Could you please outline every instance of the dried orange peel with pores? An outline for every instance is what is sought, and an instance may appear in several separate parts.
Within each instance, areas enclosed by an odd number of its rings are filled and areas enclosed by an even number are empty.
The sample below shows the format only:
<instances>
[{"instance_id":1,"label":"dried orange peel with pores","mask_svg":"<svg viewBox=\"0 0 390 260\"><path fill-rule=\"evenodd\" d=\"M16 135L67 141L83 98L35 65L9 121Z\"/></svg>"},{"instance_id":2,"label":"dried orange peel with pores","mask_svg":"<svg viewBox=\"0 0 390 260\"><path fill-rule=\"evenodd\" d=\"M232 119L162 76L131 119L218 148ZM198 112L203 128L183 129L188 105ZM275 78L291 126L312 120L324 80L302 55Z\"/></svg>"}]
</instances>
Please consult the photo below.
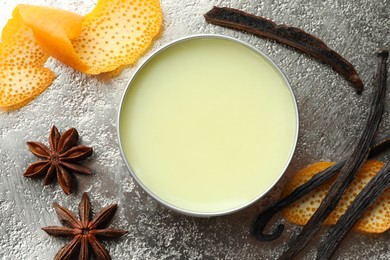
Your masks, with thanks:
<instances>
[{"instance_id":1,"label":"dried orange peel with pores","mask_svg":"<svg viewBox=\"0 0 390 260\"><path fill-rule=\"evenodd\" d=\"M160 32L162 27L162 15L159 0L135 0L131 1L119 0L99 0L93 11L84 17L71 12L47 7L27 5L19 5L14 9L13 16L6 25L3 30L0 46L0 64L2 68L0 75L2 79L0 91L0 109L10 109L20 107L39 94L50 85L54 78L54 74L42 66L50 56L81 72L94 75L115 70L125 66L134 64L143 53L148 49ZM25 55L29 56L25 62Z\"/></svg>"},{"instance_id":2,"label":"dried orange peel with pores","mask_svg":"<svg viewBox=\"0 0 390 260\"><path fill-rule=\"evenodd\" d=\"M82 72L86 71L88 67L76 53L71 40L80 35L82 24L84 17L74 13L58 9L40 6L24 5L19 5L14 9L19 10L21 17L24 24L32 29L37 42L46 54Z\"/></svg>"},{"instance_id":3,"label":"dried orange peel with pores","mask_svg":"<svg viewBox=\"0 0 390 260\"><path fill-rule=\"evenodd\" d=\"M0 45L0 108L4 110L11 110L23 106L46 89L52 82L54 78L54 73L48 69L43 67L48 57L38 45L31 29L22 23L19 11L15 9L12 17L8 22L3 30Z\"/></svg>"},{"instance_id":4,"label":"dried orange peel with pores","mask_svg":"<svg viewBox=\"0 0 390 260\"><path fill-rule=\"evenodd\" d=\"M388 188L371 206L362 216L354 226L354 230L370 233L382 233L390 229L390 188ZM347 209L358 194L363 188L376 174L383 167L384 163L376 160L368 160L357 173L353 182L344 195L336 208L329 216L324 223L334 225L340 217ZM305 225L317 209L336 178L331 179L313 191L283 210L283 214L287 220L295 224L301 225ZM310 179L316 174L333 165L333 162L318 162L307 167L301 170L293 177L291 181L286 187L283 193L284 196L290 193L296 188Z\"/></svg>"},{"instance_id":5,"label":"dried orange peel with pores","mask_svg":"<svg viewBox=\"0 0 390 260\"><path fill-rule=\"evenodd\" d=\"M134 0L130 1L126 0L100 0L93 11L84 18L80 35L72 41L76 52L79 56L90 68L83 72L90 74L97 74L114 70L121 66L132 64L147 50L156 36L159 35L162 25L162 15L159 0Z\"/></svg>"}]
</instances>

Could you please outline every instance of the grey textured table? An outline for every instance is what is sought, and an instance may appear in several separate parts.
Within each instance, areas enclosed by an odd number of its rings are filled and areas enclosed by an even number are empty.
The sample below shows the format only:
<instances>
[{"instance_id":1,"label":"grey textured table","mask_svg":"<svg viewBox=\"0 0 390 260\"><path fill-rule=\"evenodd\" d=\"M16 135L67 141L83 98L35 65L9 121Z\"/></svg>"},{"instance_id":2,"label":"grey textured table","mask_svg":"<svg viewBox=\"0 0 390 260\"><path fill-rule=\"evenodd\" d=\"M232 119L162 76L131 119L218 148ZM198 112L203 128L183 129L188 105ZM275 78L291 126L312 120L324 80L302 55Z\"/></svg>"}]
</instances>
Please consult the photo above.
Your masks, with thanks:
<instances>
[{"instance_id":1,"label":"grey textured table","mask_svg":"<svg viewBox=\"0 0 390 260\"><path fill-rule=\"evenodd\" d=\"M329 1L277 0L252 1L162 0L162 8L164 15L164 31L149 52L133 67L126 69L117 77L110 80L100 77L87 76L50 59L47 64L58 75L53 84L41 95L28 105L17 111L0 114L0 259L51 259L68 240L51 237L42 231L41 227L59 224L52 206L53 200L76 212L83 191L88 191L95 210L114 202L119 203L119 209L111 226L129 230L128 234L120 240L104 242L113 259L274 259L286 249L288 239L300 229L287 223L287 229L282 238L270 243L261 243L254 240L249 233L250 224L257 212L278 196L282 187L296 169L319 160L338 160L351 149L361 130L367 114L376 59L374 53L381 46L390 46L389 29L390 4L388 0ZM134 73L136 67L150 55L151 51L177 38L198 33L215 33L231 36L247 42L269 55L285 72L296 95L300 114L300 131L297 149L291 164L283 178L268 196L246 209L231 215L206 219L182 216L161 206L136 185L126 168L120 155L116 133L116 121L120 99L130 76ZM359 97L347 82L328 67L289 48L264 39L207 24L202 15L214 5L234 7L272 19L277 22L293 25L316 35L354 64L366 86L366 91ZM77 176L78 191L69 196L65 196L58 185L44 187L41 180L26 179L22 175L27 166L37 159L27 150L26 141L40 141L46 143L50 128L54 123L62 132L71 127L76 127L79 131L83 144L93 146L95 152L92 159L86 163L95 173L91 176ZM351 232L336 255L337 259L390 259L390 233L369 236ZM88 13L98 1L94 0L77 1L41 0L12 1L2 0L0 4L0 27L4 26L17 2L58 7L82 14ZM389 105L387 105L379 136L390 132ZM318 238L308 248L304 259L313 259ZM274 222L285 222L279 215ZM389 153L379 158L389 160Z\"/></svg>"}]
</instances>

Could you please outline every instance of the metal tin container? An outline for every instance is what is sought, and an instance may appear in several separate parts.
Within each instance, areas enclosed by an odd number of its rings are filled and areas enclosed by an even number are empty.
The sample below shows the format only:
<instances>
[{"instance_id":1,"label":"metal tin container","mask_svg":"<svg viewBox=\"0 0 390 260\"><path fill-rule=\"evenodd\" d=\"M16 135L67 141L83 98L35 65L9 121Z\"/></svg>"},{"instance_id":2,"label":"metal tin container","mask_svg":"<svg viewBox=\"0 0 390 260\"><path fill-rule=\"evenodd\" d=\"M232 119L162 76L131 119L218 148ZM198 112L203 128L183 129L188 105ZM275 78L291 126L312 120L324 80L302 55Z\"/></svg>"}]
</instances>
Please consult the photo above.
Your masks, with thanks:
<instances>
[{"instance_id":1,"label":"metal tin container","mask_svg":"<svg viewBox=\"0 0 390 260\"><path fill-rule=\"evenodd\" d=\"M129 82L122 98L118 115L118 121L117 132L122 156L131 174L141 187L151 196L162 204L178 212L188 215L202 217L207 217L223 215L238 211L248 206L262 197L274 186L283 174L288 166L295 150L297 141L299 121L298 115L298 111L294 94L284 74L272 60L260 51L244 42L233 38L219 35L196 35L179 39L166 45L155 52L136 70ZM128 134L121 130L121 126L124 120L125 112L123 112L125 101L137 77L141 72L149 75L145 72L142 72L149 63L169 50L183 44L202 39L219 39L243 46L265 59L269 66L273 68L278 74L279 80L283 81L287 89L289 97L292 101L293 104L291 114L294 119L294 126L291 135L292 144L287 148L288 150L287 156L283 159L283 163L277 173L264 189L259 189L259 191L256 195L234 207L214 210L200 210L183 207L176 204L163 198L140 177L137 168L136 170L126 154L124 147L124 135Z\"/></svg>"}]
</instances>

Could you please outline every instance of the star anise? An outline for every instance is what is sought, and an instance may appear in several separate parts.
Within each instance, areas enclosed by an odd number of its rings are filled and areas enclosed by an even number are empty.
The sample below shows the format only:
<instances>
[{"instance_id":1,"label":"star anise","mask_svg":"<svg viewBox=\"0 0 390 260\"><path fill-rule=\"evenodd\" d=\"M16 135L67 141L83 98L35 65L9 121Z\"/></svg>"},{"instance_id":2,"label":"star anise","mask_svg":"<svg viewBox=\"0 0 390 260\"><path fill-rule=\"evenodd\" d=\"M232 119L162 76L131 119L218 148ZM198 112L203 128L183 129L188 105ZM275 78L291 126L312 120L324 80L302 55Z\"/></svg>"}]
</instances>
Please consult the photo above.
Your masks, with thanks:
<instances>
[{"instance_id":1,"label":"star anise","mask_svg":"<svg viewBox=\"0 0 390 260\"><path fill-rule=\"evenodd\" d=\"M83 160L92 155L93 151L92 148L82 145L76 145L78 141L79 137L77 130L74 128L69 129L61 136L55 126L52 126L49 138L50 148L39 142L26 142L31 152L36 156L43 159L33 163L26 169L24 176L30 178L38 178L44 176L44 186L52 183L56 178L65 194L69 195L72 190L74 179L71 173L77 173L89 175L91 174L91 170L76 163Z\"/></svg>"},{"instance_id":2,"label":"star anise","mask_svg":"<svg viewBox=\"0 0 390 260\"><path fill-rule=\"evenodd\" d=\"M79 221L72 212L56 203L52 203L55 209L59 220L65 227L52 226L41 228L50 235L64 237L73 237L73 239L56 254L55 259L77 259L77 253L78 255L78 259L90 259L90 248L97 259L111 259L111 258L107 251L98 240L98 238L117 238L122 236L128 231L120 229L107 228L117 209L117 204L113 204L106 207L101 210L94 219L90 221L91 204L87 193L84 193L81 201L78 207L80 220Z\"/></svg>"}]
</instances>

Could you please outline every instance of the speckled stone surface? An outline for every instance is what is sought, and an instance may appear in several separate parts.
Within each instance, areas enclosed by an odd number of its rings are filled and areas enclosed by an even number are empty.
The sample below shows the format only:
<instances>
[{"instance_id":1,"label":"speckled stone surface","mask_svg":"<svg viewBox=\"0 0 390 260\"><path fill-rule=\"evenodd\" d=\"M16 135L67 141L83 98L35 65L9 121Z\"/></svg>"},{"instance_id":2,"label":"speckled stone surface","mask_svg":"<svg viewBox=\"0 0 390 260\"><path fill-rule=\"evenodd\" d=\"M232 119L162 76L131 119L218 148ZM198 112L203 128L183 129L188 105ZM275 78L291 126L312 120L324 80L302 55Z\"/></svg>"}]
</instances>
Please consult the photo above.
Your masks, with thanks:
<instances>
[{"instance_id":1,"label":"speckled stone surface","mask_svg":"<svg viewBox=\"0 0 390 260\"><path fill-rule=\"evenodd\" d=\"M254 216L271 201L277 198L286 181L296 169L319 160L337 160L350 150L361 132L367 113L376 61L374 53L381 46L390 46L390 4L388 0L327 1L279 0L249 1L161 0L164 17L164 31L149 52L134 66L126 69L116 78L86 76L54 60L49 60L47 64L57 76L53 84L41 95L28 105L17 111L0 114L0 259L51 259L68 240L48 236L40 227L59 224L52 206L54 201L76 212L83 191L87 191L96 210L114 202L119 203L119 209L111 226L125 229L130 232L120 240L103 242L114 259L274 259L286 249L288 239L300 229L287 223L287 229L281 238L271 243L261 243L254 240L249 233L249 228ZM130 77L151 52L177 38L200 33L208 33L232 36L251 44L271 57L284 71L296 95L300 114L300 129L297 149L288 171L270 194L250 207L231 215L206 219L183 216L163 207L145 193L132 179L121 157L116 132L116 121L120 100ZM269 18L277 22L296 26L316 35L354 64L366 86L366 91L359 97L347 82L328 67L292 49L268 40L207 24L202 16L214 5L237 8ZM77 127L83 144L93 146L95 153L86 163L95 173L91 176L77 176L78 191L66 197L58 185L42 186L42 180L25 179L22 175L27 166L37 159L27 150L26 141L40 141L46 143L50 128L54 123L62 132L71 127ZM372 236L350 232L334 259L390 259L390 233ZM57 7L83 14L91 11L97 1L60 0L1 0L0 5L0 27L4 26L17 2ZM390 127L389 105L387 105L379 136L389 133ZM313 259L320 238L316 238L301 259ZM285 222L278 215L273 223ZM389 161L390 153L379 158ZM386 97L389 102L390 90Z\"/></svg>"}]
</instances>

